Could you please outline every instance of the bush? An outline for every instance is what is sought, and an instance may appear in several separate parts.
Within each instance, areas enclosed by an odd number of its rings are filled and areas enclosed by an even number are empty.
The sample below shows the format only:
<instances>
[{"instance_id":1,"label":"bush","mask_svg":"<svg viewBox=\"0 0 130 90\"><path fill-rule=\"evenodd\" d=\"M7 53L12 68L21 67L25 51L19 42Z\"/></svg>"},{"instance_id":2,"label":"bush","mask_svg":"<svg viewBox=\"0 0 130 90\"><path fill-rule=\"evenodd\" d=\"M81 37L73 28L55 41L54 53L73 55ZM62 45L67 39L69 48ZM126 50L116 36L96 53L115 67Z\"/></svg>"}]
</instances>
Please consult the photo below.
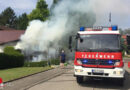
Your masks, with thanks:
<instances>
[{"instance_id":1,"label":"bush","mask_svg":"<svg viewBox=\"0 0 130 90\"><path fill-rule=\"evenodd\" d=\"M42 61L40 62L26 62L24 63L24 67L43 67L49 65L48 61ZM61 62L57 59L53 59L49 60L50 64L53 65L59 65L60 63Z\"/></svg>"},{"instance_id":2,"label":"bush","mask_svg":"<svg viewBox=\"0 0 130 90\"><path fill-rule=\"evenodd\" d=\"M17 51L12 47L5 47L4 49L4 53L0 53L0 69L12 68L16 67L20 67L24 65L24 57L21 53Z\"/></svg>"},{"instance_id":3,"label":"bush","mask_svg":"<svg viewBox=\"0 0 130 90\"><path fill-rule=\"evenodd\" d=\"M4 53L10 55L17 56L21 56L22 54L18 51L13 48L15 47L10 46L8 46L4 48Z\"/></svg>"},{"instance_id":4,"label":"bush","mask_svg":"<svg viewBox=\"0 0 130 90\"><path fill-rule=\"evenodd\" d=\"M60 64L60 60L58 59L53 59L51 60L50 60L52 65L59 65Z\"/></svg>"},{"instance_id":5,"label":"bush","mask_svg":"<svg viewBox=\"0 0 130 90\"><path fill-rule=\"evenodd\" d=\"M44 67L48 65L48 62L46 61L43 61L39 62L26 62L24 63L24 67Z\"/></svg>"}]
</instances>

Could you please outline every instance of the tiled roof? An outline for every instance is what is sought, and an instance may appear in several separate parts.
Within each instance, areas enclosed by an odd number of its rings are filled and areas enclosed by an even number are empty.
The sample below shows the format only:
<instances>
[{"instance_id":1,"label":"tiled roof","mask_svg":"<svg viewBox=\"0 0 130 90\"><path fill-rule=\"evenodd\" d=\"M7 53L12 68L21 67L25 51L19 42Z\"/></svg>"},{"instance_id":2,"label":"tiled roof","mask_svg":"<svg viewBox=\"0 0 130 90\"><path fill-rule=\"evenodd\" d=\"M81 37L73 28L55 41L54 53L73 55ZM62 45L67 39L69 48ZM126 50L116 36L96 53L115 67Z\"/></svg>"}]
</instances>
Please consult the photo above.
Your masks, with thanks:
<instances>
[{"instance_id":1,"label":"tiled roof","mask_svg":"<svg viewBox=\"0 0 130 90\"><path fill-rule=\"evenodd\" d=\"M9 42L19 40L19 39L22 34L24 34L25 31L23 30L0 30L0 44L8 43Z\"/></svg>"},{"instance_id":2,"label":"tiled roof","mask_svg":"<svg viewBox=\"0 0 130 90\"><path fill-rule=\"evenodd\" d=\"M14 30L14 29L7 26L0 26L0 30Z\"/></svg>"}]
</instances>

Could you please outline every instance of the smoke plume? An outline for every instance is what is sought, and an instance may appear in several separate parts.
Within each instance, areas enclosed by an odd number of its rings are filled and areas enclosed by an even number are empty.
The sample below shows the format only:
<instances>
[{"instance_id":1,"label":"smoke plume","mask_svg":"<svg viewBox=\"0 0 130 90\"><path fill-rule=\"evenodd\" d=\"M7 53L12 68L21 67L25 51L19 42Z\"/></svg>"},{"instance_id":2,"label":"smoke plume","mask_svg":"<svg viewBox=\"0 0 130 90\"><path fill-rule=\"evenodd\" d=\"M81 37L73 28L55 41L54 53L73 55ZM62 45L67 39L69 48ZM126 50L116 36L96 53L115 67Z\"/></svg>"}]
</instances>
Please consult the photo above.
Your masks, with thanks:
<instances>
[{"instance_id":1,"label":"smoke plume","mask_svg":"<svg viewBox=\"0 0 130 90\"><path fill-rule=\"evenodd\" d=\"M95 20L95 15L91 9L90 11L91 6L89 0L61 0L52 10L51 14L50 19L44 22L38 20L34 20L30 22L24 35L21 36L21 40L16 46L17 49L22 49L27 54L31 54L35 52L44 52L51 48L51 50L49 50L54 52L54 48L55 50L58 49L60 47L62 48L67 46L68 44L68 36L74 34L78 31L80 26L91 26L94 24Z\"/></svg>"},{"instance_id":2,"label":"smoke plume","mask_svg":"<svg viewBox=\"0 0 130 90\"><path fill-rule=\"evenodd\" d=\"M24 35L21 36L21 40L16 46L17 49L21 49L29 55L35 52L45 52L50 51L52 55L52 53L56 53L56 50L60 48L63 48L68 46L68 36L69 36L76 33L79 29L80 26L84 26L103 25L110 25L109 21L108 23L109 18L108 18L110 11L112 14L114 19L115 16L117 23L113 21L112 20L112 24L116 24L120 22L119 20L124 16L127 16L129 12L129 9L126 3L127 3L126 1L118 0L105 0L107 1L101 0L59 0L58 4L55 5L51 11L51 15L47 21L43 22L38 20L34 20L30 22ZM124 10L120 10L120 6L122 9ZM122 22L125 21L125 19L123 19Z\"/></svg>"}]
</instances>

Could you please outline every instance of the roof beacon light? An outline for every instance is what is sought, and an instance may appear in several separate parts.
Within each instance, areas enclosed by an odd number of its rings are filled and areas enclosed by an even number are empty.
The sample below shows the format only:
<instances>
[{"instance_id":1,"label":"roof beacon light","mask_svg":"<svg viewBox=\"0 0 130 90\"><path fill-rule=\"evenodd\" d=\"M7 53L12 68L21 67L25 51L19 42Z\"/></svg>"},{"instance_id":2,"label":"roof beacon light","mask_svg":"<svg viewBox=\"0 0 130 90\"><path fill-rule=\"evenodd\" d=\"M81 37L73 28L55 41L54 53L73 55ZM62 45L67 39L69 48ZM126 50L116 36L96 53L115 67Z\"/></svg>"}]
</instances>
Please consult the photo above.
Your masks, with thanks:
<instances>
[{"instance_id":1,"label":"roof beacon light","mask_svg":"<svg viewBox=\"0 0 130 90\"><path fill-rule=\"evenodd\" d=\"M113 31L117 31L118 30L118 26L117 25L113 25L109 27L102 26L94 27L90 28L92 27L80 27L80 31L108 31L106 30Z\"/></svg>"},{"instance_id":2,"label":"roof beacon light","mask_svg":"<svg viewBox=\"0 0 130 90\"><path fill-rule=\"evenodd\" d=\"M80 27L80 31L84 31L86 29L84 27Z\"/></svg>"},{"instance_id":3,"label":"roof beacon light","mask_svg":"<svg viewBox=\"0 0 130 90\"><path fill-rule=\"evenodd\" d=\"M118 26L114 25L113 27L112 25L112 31L117 31L118 30Z\"/></svg>"},{"instance_id":4,"label":"roof beacon light","mask_svg":"<svg viewBox=\"0 0 130 90\"><path fill-rule=\"evenodd\" d=\"M112 27L109 27L108 30L111 31L112 31Z\"/></svg>"}]
</instances>

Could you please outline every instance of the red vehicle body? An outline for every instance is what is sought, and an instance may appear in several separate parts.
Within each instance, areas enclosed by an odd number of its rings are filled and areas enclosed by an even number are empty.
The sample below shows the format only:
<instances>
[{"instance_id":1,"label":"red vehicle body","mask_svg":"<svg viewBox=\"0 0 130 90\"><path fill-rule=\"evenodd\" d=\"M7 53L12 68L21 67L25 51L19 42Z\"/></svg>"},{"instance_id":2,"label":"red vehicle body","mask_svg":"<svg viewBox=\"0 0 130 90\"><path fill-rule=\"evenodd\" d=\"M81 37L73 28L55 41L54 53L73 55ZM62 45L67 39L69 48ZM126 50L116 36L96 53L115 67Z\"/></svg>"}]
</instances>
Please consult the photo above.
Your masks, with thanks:
<instances>
[{"instance_id":1,"label":"red vehicle body","mask_svg":"<svg viewBox=\"0 0 130 90\"><path fill-rule=\"evenodd\" d=\"M94 59L101 59L106 60L110 59L115 60L120 60L120 65L115 66L113 65L114 66L104 65L85 65L83 64L84 67L89 67L102 68L110 68L119 67L123 67L124 65L122 58L122 52L111 53L107 52L108 53L100 52L96 53L98 52L75 52L75 56L74 65L79 66L81 66L81 64L78 64L77 59L77 58L81 58Z\"/></svg>"},{"instance_id":2,"label":"red vehicle body","mask_svg":"<svg viewBox=\"0 0 130 90\"><path fill-rule=\"evenodd\" d=\"M86 77L109 78L114 78L118 79L119 84L122 85L124 80L125 71L123 67L124 67L124 63L123 63L121 47L120 34L118 30L113 29L113 27L110 27L106 29L95 29L97 30L90 28L81 28L81 31L78 32L76 36L76 47L74 65L74 75L76 78L78 83L79 83L83 82L83 78ZM70 37L70 41L71 43L71 39ZM71 44L70 47L71 49Z\"/></svg>"}]
</instances>

